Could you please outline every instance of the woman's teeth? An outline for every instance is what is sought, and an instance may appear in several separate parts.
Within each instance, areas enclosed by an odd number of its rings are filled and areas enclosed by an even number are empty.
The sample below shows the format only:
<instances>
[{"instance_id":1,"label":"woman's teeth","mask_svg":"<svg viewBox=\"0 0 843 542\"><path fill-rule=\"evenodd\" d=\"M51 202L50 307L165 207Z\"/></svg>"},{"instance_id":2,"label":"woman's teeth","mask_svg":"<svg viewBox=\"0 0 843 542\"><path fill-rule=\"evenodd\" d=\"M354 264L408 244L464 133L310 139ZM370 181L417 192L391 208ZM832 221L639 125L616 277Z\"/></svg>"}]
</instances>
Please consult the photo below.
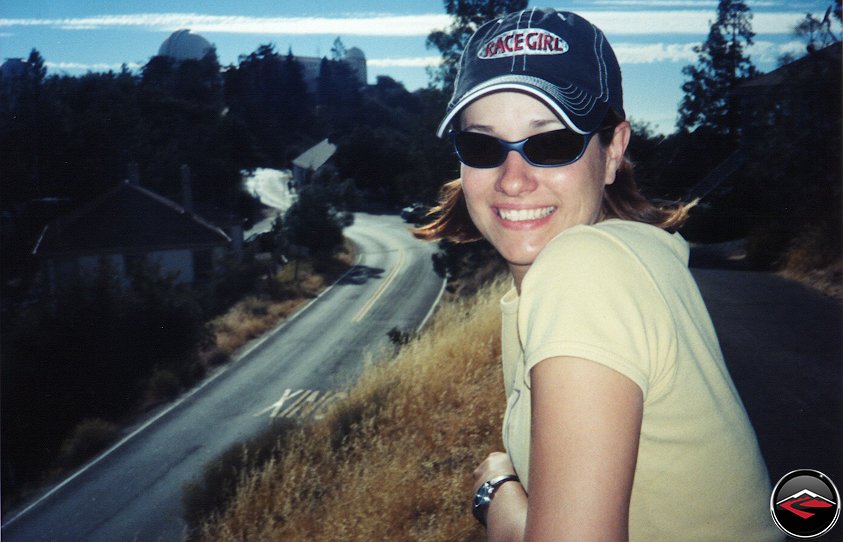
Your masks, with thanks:
<instances>
[{"instance_id":1,"label":"woman's teeth","mask_svg":"<svg viewBox=\"0 0 843 542\"><path fill-rule=\"evenodd\" d=\"M503 219L509 221L524 221L541 219L551 214L556 208L555 206L549 206L549 207L530 209L497 209L498 215Z\"/></svg>"}]
</instances>

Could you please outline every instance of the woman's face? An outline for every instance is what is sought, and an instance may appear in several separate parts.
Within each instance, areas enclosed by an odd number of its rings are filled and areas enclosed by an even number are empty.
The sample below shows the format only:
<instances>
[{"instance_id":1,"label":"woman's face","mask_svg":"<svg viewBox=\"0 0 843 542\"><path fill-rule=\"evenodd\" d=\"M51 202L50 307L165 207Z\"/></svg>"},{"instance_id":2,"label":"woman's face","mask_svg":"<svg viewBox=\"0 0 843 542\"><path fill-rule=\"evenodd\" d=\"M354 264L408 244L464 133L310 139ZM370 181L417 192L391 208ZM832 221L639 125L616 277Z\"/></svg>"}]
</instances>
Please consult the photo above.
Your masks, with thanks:
<instances>
[{"instance_id":1,"label":"woman's face","mask_svg":"<svg viewBox=\"0 0 843 542\"><path fill-rule=\"evenodd\" d=\"M580 159L566 166L546 168L531 166L516 152L510 151L504 163L496 168L480 169L462 165L461 172L463 190L471 219L482 235L491 243L507 262L517 285L544 246L559 233L575 225L595 223L601 219L601 206L604 187L614 181L615 173L621 162L628 138L629 125L622 122L615 132L613 143L607 148L602 147L596 136L591 139L586 151ZM519 141L536 134L566 127L543 102L526 94L513 91L505 91L486 95L467 106L461 117L462 130L491 135L506 141Z\"/></svg>"}]
</instances>

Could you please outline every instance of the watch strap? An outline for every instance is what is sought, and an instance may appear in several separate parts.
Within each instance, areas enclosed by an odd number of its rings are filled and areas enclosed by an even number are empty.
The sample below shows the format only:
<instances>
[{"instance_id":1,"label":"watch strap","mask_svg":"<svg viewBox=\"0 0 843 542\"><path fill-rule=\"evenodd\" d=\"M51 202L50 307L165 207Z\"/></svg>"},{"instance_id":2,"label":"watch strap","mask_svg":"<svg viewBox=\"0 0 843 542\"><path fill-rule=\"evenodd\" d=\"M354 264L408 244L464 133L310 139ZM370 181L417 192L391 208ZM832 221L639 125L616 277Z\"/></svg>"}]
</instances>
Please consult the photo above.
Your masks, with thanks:
<instances>
[{"instance_id":1,"label":"watch strap","mask_svg":"<svg viewBox=\"0 0 843 542\"><path fill-rule=\"evenodd\" d=\"M487 511L496 490L505 483L511 481L519 481L518 475L513 474L509 474L496 477L486 481L478 489L473 500L473 514L478 521L484 526L486 526L486 517Z\"/></svg>"}]
</instances>

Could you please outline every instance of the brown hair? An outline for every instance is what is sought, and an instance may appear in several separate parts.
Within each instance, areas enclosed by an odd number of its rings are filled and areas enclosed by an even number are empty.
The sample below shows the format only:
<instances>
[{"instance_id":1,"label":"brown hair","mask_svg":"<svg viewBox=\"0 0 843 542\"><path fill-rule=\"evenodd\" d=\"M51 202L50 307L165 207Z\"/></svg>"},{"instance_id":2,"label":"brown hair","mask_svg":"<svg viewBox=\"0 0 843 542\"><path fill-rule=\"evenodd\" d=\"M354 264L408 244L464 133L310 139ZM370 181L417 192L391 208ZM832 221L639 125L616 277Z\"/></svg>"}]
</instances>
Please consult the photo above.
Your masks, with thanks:
<instances>
[{"instance_id":1,"label":"brown hair","mask_svg":"<svg viewBox=\"0 0 843 542\"><path fill-rule=\"evenodd\" d=\"M605 187L602 205L602 215L604 219L616 218L650 224L673 233L687 220L689 211L695 202L690 203L674 202L658 205L645 197L640 191L634 179L633 162L625 155L623 161L617 171L614 182ZM433 240L447 239L458 244L481 240L482 236L472 222L468 212L462 188L461 181L458 179L444 184L440 191L439 203L428 214L431 218L430 222L411 231L418 239ZM622 120L611 113L605 125L607 129L602 129L598 134L599 141L605 148L612 140L615 128Z\"/></svg>"}]
</instances>

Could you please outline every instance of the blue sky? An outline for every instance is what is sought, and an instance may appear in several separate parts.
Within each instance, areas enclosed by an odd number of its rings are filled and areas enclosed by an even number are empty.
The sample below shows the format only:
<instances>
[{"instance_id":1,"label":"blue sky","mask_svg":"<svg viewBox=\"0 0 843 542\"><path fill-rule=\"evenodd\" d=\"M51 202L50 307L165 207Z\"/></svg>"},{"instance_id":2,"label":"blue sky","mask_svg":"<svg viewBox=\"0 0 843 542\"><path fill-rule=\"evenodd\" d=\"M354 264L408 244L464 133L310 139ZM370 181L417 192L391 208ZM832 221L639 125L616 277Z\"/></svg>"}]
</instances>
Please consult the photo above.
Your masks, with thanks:
<instances>
[{"instance_id":1,"label":"blue sky","mask_svg":"<svg viewBox=\"0 0 843 542\"><path fill-rule=\"evenodd\" d=\"M428 83L425 67L439 60L436 51L425 48L425 38L432 29L443 28L449 23L441 0L290 0L202 1L144 0L6 0L0 3L0 57L26 57L34 47L45 58L50 73L82 74L88 71L119 70L122 63L135 71L157 53L160 44L175 30L187 28L214 43L222 65L236 64L239 56L251 53L261 44L271 43L283 54L291 47L295 55L328 56L335 37L340 37L346 47L359 47L367 57L370 83L379 75L387 75L402 82L411 91ZM566 3L530 2L537 6L550 6L580 13L604 30L617 53L624 73L625 107L631 118L648 122L659 131L672 132L683 79L681 68L697 59L691 48L703 42L716 11L717 0L574 0ZM780 54L805 50L793 34L793 27L808 11L821 18L832 0L745 0L752 11L756 45L749 51L753 61L761 70L773 69Z\"/></svg>"}]
</instances>

